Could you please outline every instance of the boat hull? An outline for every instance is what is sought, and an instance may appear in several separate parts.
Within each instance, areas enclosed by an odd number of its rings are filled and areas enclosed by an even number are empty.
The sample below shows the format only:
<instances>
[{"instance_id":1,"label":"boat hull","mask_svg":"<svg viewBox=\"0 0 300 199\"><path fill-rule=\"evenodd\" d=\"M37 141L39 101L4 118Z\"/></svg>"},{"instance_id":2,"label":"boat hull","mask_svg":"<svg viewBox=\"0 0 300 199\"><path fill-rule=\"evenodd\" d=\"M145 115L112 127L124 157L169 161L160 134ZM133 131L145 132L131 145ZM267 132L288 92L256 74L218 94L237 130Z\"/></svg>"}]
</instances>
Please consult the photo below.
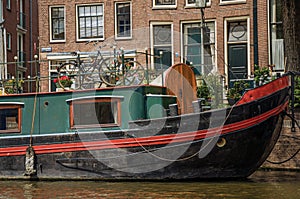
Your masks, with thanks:
<instances>
[{"instance_id":1,"label":"boat hull","mask_svg":"<svg viewBox=\"0 0 300 199\"><path fill-rule=\"evenodd\" d=\"M226 109L171 117L163 119L136 121L132 122L130 129L110 132L82 132L70 134L63 134L20 137L1 138L0 159L0 178L63 179L131 180L171 180L244 178L252 174L265 160L272 150L279 136L283 120L284 112L288 104L288 87L266 97ZM28 147L28 143L32 143L32 148L34 152L34 169L37 173L26 175L27 158L25 158Z\"/></svg>"}]
</instances>

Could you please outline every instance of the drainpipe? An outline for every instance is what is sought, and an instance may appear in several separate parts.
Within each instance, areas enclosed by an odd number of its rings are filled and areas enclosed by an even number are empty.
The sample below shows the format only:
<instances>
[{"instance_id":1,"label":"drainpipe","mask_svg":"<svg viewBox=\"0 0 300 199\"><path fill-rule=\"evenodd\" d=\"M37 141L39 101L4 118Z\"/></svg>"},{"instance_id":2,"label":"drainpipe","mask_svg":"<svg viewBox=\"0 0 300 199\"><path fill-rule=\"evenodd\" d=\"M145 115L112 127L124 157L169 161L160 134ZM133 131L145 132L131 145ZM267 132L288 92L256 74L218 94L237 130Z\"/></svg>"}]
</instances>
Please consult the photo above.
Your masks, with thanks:
<instances>
[{"instance_id":1,"label":"drainpipe","mask_svg":"<svg viewBox=\"0 0 300 199\"><path fill-rule=\"evenodd\" d=\"M258 31L257 14L257 0L253 0L253 40L254 46L253 44L254 48L254 64L257 65L259 64L258 51Z\"/></svg>"}]
</instances>

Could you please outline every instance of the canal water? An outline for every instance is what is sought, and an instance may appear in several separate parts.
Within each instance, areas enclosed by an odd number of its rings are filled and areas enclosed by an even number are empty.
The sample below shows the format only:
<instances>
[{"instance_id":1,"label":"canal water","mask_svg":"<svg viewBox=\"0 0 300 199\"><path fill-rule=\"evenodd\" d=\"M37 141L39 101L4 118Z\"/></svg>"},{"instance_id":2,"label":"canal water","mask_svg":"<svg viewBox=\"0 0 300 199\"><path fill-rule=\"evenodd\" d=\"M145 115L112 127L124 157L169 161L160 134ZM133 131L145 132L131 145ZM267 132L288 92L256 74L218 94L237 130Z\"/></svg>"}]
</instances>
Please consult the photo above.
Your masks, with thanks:
<instances>
[{"instance_id":1,"label":"canal water","mask_svg":"<svg viewBox=\"0 0 300 199\"><path fill-rule=\"evenodd\" d=\"M222 198L273 199L279 199L283 198L290 199L300 199L300 173L292 172L273 172L259 171L246 180L214 182L216 181L196 182L113 182L91 181L40 181L36 182L20 181L0 181L0 199L30 199L59 198L63 199L80 198L98 198L121 199L126 199L130 198L137 199L155 199L166 198L170 199L197 198Z\"/></svg>"}]
</instances>

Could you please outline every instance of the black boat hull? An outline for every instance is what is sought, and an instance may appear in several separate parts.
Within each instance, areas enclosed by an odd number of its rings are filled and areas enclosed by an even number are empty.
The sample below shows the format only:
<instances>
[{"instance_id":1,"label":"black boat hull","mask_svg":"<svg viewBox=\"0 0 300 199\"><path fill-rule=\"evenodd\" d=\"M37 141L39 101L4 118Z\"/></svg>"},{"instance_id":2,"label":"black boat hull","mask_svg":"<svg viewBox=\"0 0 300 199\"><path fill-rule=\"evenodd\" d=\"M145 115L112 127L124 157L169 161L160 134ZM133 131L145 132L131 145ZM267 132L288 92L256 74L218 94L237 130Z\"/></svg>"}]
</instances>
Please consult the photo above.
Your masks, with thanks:
<instances>
[{"instance_id":1,"label":"black boat hull","mask_svg":"<svg viewBox=\"0 0 300 199\"><path fill-rule=\"evenodd\" d=\"M129 180L171 180L244 178L252 174L266 159L272 150L280 134L284 113L287 106L289 89L285 88L266 97L226 109L154 120L138 121L132 122L131 128L125 131L105 132L85 132L69 134L46 135L42 136L9 138L1 138L0 159L0 178L65 179ZM35 175L24 176L27 163L24 154L32 138L34 153L34 167L36 171Z\"/></svg>"}]
</instances>

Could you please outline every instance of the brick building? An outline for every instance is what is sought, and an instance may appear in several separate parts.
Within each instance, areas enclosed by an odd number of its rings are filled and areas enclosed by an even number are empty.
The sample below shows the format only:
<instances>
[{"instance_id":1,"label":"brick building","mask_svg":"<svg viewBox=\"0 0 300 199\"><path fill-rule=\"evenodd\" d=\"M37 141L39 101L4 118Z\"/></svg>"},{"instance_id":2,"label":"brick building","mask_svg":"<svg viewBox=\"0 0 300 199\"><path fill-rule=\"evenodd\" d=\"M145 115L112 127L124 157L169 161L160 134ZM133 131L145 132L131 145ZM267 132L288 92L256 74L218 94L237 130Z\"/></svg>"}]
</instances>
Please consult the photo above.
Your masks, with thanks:
<instances>
[{"instance_id":1,"label":"brick building","mask_svg":"<svg viewBox=\"0 0 300 199\"><path fill-rule=\"evenodd\" d=\"M36 69L34 61L34 55L38 55L38 11L37 0L17 0L13 1L9 0L0 0L0 38L1 42L0 59L0 76L1 80L5 79L6 80L13 78L19 80L28 78L28 76L32 77L36 75ZM30 83L22 86L23 91L26 92L31 91L32 87L32 82L28 82Z\"/></svg>"},{"instance_id":2,"label":"brick building","mask_svg":"<svg viewBox=\"0 0 300 199\"><path fill-rule=\"evenodd\" d=\"M41 76L46 77L56 76L56 67L63 63L76 58L71 52L77 51L88 54L96 51L95 40L98 42L96 46L104 46L104 44L116 44L118 48L122 47L128 51L133 50L129 57L143 62L145 57L137 53L150 49L151 54L159 56L162 50L162 63L165 68L179 62L183 62L194 65L196 73L206 74L213 71L217 71L226 78L226 85L232 79L246 79L250 77L255 64L262 66L266 66L270 64L275 64L275 70L283 71L283 51L271 49L283 49L283 41L280 37L280 25L276 0L266 0L262 1L252 0L206 0L206 5L201 15L201 10L198 6L197 0L118 0L114 1L108 0L71 0L67 1L53 0L39 0L39 27L40 59L46 61L41 63ZM152 56L150 60L152 69L158 68L161 61ZM50 80L42 84L42 91L54 90Z\"/></svg>"}]
</instances>

